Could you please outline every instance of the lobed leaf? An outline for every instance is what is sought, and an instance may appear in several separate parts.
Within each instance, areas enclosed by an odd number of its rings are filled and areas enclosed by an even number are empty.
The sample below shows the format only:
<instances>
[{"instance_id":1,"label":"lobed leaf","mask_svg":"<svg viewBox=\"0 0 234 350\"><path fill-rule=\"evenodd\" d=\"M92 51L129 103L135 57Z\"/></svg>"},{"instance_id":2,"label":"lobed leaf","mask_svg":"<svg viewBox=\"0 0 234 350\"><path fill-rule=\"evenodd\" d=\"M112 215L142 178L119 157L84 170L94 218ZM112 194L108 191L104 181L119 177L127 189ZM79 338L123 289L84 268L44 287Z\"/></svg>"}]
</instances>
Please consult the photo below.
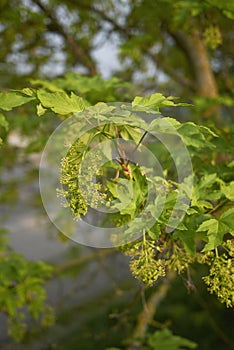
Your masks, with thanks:
<instances>
[{"instance_id":1,"label":"lobed leaf","mask_svg":"<svg viewBox=\"0 0 234 350\"><path fill-rule=\"evenodd\" d=\"M16 107L23 105L35 99L35 97L33 96L28 96L19 92L0 92L0 109L2 109L6 111L9 111Z\"/></svg>"},{"instance_id":2,"label":"lobed leaf","mask_svg":"<svg viewBox=\"0 0 234 350\"><path fill-rule=\"evenodd\" d=\"M72 92L70 96L66 94L66 93L62 91L50 92L46 92L45 90L39 89L37 93L37 96L43 107L49 108L50 109L54 112L63 115L67 115L73 113L79 112L85 109L88 105L87 101L86 101L82 98L76 95Z\"/></svg>"},{"instance_id":3,"label":"lobed leaf","mask_svg":"<svg viewBox=\"0 0 234 350\"><path fill-rule=\"evenodd\" d=\"M207 231L208 242L203 249L203 253L204 252L215 249L217 246L221 245L223 241L223 237L225 234L230 233L234 236L234 208L231 208L223 213L218 220L214 218L205 221L198 227L197 232L203 231Z\"/></svg>"}]
</instances>

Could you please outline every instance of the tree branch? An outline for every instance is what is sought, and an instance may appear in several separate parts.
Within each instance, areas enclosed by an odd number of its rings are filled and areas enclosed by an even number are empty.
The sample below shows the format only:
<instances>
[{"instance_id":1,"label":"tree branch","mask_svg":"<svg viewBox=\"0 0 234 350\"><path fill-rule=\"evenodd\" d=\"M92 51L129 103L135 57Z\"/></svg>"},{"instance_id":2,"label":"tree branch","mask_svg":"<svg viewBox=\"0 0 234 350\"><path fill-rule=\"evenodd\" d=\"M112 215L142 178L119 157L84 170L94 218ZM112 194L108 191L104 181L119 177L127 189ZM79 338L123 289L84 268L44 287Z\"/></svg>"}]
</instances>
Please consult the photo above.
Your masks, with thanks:
<instances>
[{"instance_id":1,"label":"tree branch","mask_svg":"<svg viewBox=\"0 0 234 350\"><path fill-rule=\"evenodd\" d=\"M48 31L57 33L61 35L64 39L67 46L74 54L77 60L87 68L89 72L89 75L93 76L93 75L97 74L96 66L91 57L88 51L78 44L75 38L71 35L67 33L63 27L56 18L51 10L52 9L47 8L40 0L32 0L34 4L36 4L43 13L50 19L50 23L47 24L47 27Z\"/></svg>"},{"instance_id":2,"label":"tree branch","mask_svg":"<svg viewBox=\"0 0 234 350\"><path fill-rule=\"evenodd\" d=\"M127 349L128 350L136 350L142 348L142 341L144 338L147 331L148 327L152 322L157 308L162 300L165 298L168 291L170 287L172 281L176 275L174 272L169 272L167 278L165 278L160 285L155 287L155 291L149 298L147 302L147 306L145 306L141 313L138 315L137 324L133 334L132 339Z\"/></svg>"},{"instance_id":3,"label":"tree branch","mask_svg":"<svg viewBox=\"0 0 234 350\"><path fill-rule=\"evenodd\" d=\"M106 12L102 11L96 7L90 5L86 2L73 0L68 0L68 2L78 8L80 8L88 12L91 12L98 16L103 20L108 23L112 25L113 29L114 30L122 34L126 35L127 33L127 28L125 27L123 27L117 23L115 19L107 15Z\"/></svg>"},{"instance_id":4,"label":"tree branch","mask_svg":"<svg viewBox=\"0 0 234 350\"><path fill-rule=\"evenodd\" d=\"M89 262L94 260L95 259L100 259L105 257L116 252L114 249L104 249L100 250L95 250L94 252L87 255L76 257L78 258L73 259L59 265L56 265L55 269L54 267L53 278L58 276L60 274L66 272L66 271L78 266Z\"/></svg>"},{"instance_id":5,"label":"tree branch","mask_svg":"<svg viewBox=\"0 0 234 350\"><path fill-rule=\"evenodd\" d=\"M167 65L163 59L162 60L158 54L153 54L149 52L147 54L152 61L169 76L176 82L181 85L187 88L188 88L193 92L197 91L196 90L196 85L193 81L186 78L178 74L177 73L175 69Z\"/></svg>"}]
</instances>

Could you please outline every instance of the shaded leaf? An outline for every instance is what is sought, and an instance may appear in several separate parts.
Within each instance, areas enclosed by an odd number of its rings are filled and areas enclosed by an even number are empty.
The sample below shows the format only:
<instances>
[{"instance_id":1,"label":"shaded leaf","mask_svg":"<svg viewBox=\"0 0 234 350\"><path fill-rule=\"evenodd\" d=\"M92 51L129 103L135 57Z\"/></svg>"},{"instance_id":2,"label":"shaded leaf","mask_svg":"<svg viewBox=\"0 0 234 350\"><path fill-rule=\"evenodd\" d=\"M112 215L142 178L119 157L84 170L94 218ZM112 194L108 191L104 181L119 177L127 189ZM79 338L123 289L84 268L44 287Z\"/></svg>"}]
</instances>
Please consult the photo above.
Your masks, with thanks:
<instances>
[{"instance_id":1,"label":"shaded leaf","mask_svg":"<svg viewBox=\"0 0 234 350\"><path fill-rule=\"evenodd\" d=\"M177 134L177 132L174 126L171 121L172 118L155 118L150 124L148 128L148 131L153 131L172 134Z\"/></svg>"},{"instance_id":2,"label":"shaded leaf","mask_svg":"<svg viewBox=\"0 0 234 350\"><path fill-rule=\"evenodd\" d=\"M168 329L162 329L164 330L157 331L152 335L148 335L148 341L149 347L150 345L153 350L178 350L183 349L186 347L190 349L195 349L197 346L197 344L185 338L179 337L181 336L173 335L172 332Z\"/></svg>"},{"instance_id":3,"label":"shaded leaf","mask_svg":"<svg viewBox=\"0 0 234 350\"><path fill-rule=\"evenodd\" d=\"M230 233L234 234L234 208L231 208L226 211L221 215L220 220L221 220L223 224L227 225L230 231Z\"/></svg>"},{"instance_id":4,"label":"shaded leaf","mask_svg":"<svg viewBox=\"0 0 234 350\"><path fill-rule=\"evenodd\" d=\"M196 250L195 237L196 232L190 229L185 230L181 230L177 229L173 234L173 237L177 237L182 241L184 248L188 254L194 255L196 254Z\"/></svg>"}]
</instances>

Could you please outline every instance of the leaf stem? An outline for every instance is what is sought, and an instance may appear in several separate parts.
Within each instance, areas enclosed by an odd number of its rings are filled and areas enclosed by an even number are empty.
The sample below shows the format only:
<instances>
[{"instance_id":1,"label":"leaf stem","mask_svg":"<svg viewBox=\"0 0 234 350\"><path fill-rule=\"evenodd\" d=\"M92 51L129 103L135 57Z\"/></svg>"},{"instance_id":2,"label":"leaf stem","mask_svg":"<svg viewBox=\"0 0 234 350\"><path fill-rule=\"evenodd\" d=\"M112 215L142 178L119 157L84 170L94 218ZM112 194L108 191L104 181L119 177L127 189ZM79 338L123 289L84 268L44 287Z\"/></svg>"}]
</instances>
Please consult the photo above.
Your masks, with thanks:
<instances>
[{"instance_id":1,"label":"leaf stem","mask_svg":"<svg viewBox=\"0 0 234 350\"><path fill-rule=\"evenodd\" d=\"M140 145L147 134L148 132L149 131L145 131L141 138L136 146L133 150L133 153L137 150Z\"/></svg>"}]
</instances>

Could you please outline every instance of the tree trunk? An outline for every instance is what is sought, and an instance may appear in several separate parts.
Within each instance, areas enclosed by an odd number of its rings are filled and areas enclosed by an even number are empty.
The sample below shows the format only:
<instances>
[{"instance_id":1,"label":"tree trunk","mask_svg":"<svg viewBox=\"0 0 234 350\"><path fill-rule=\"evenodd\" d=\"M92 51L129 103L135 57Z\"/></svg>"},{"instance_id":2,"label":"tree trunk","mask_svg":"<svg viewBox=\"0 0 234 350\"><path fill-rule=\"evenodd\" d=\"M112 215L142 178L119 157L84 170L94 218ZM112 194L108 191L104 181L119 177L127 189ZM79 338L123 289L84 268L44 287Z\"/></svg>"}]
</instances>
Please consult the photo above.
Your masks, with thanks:
<instances>
[{"instance_id":1,"label":"tree trunk","mask_svg":"<svg viewBox=\"0 0 234 350\"><path fill-rule=\"evenodd\" d=\"M198 30L194 29L190 35L187 35L181 32L170 32L170 34L182 50L186 56L191 67L194 77L196 88L196 93L201 96L207 98L214 98L218 96L218 89L217 85L211 66L206 48L200 32ZM212 107L208 107L204 114L204 119L214 118L218 121L220 117L219 107L215 105L210 106Z\"/></svg>"}]
</instances>

